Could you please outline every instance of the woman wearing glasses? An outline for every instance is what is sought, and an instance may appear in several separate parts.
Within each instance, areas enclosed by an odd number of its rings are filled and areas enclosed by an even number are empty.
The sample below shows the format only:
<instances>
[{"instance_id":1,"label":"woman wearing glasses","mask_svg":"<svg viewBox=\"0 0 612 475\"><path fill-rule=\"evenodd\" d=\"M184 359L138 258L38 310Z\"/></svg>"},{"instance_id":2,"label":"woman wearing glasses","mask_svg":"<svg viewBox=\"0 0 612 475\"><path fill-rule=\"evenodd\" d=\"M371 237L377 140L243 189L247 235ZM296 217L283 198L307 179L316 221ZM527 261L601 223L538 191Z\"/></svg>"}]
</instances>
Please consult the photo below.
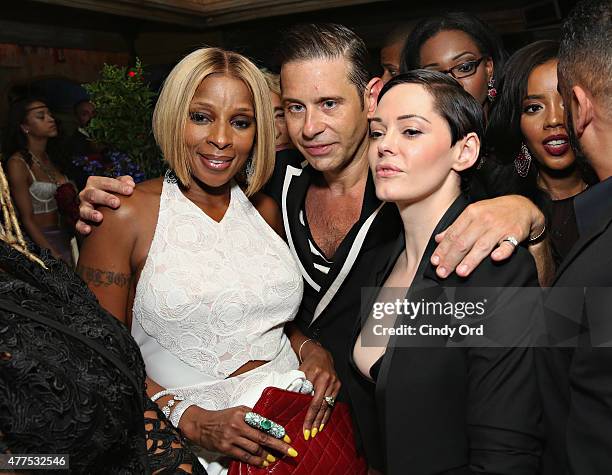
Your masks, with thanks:
<instances>
[{"instance_id":1,"label":"woman wearing glasses","mask_svg":"<svg viewBox=\"0 0 612 475\"><path fill-rule=\"evenodd\" d=\"M501 41L493 30L477 18L467 13L459 12L436 17L427 18L418 23L406 41L402 54L400 70L404 72L419 68L435 70L452 76L481 104L487 114L489 106L497 93L495 86L495 77L501 72L505 57Z\"/></svg>"}]
</instances>

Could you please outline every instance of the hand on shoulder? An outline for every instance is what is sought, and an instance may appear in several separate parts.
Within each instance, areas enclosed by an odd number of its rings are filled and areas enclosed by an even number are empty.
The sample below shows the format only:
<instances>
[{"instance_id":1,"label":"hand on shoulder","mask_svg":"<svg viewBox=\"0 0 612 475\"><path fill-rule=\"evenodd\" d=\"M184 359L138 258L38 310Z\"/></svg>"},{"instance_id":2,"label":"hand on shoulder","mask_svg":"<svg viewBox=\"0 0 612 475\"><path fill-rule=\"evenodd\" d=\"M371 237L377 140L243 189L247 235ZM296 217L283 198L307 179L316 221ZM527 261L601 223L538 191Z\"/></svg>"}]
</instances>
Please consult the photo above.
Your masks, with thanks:
<instances>
[{"instance_id":1,"label":"hand on shoulder","mask_svg":"<svg viewBox=\"0 0 612 475\"><path fill-rule=\"evenodd\" d=\"M83 235L89 234L92 230L91 225L101 222L104 217L102 213L95 208L99 206L104 206L110 208L118 208L121 204L118 194L128 196L132 194L134 190L135 184L132 178L128 176L122 176L117 178L113 178L97 176L90 176L87 180L86 187L79 193L80 203L79 211L81 219L77 222L76 227L77 231Z\"/></svg>"},{"instance_id":2,"label":"hand on shoulder","mask_svg":"<svg viewBox=\"0 0 612 475\"><path fill-rule=\"evenodd\" d=\"M137 231L141 222L152 220L156 221L163 180L161 177L137 184L129 196L120 196L121 202L121 206L115 208L107 207L102 207L96 211L102 215L102 219L91 227L91 234L98 233L103 229L113 228L113 232ZM117 199L120 199L113 193L108 195Z\"/></svg>"}]
</instances>

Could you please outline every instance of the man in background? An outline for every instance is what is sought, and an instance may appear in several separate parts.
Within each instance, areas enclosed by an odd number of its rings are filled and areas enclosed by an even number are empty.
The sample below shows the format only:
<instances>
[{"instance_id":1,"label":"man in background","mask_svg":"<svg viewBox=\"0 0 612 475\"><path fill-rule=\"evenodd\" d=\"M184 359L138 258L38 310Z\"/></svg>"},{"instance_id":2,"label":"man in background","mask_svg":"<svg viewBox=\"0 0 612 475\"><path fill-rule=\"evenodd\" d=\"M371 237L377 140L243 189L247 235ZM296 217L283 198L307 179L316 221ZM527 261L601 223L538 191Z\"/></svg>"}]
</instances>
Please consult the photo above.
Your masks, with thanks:
<instances>
[{"instance_id":1,"label":"man in background","mask_svg":"<svg viewBox=\"0 0 612 475\"><path fill-rule=\"evenodd\" d=\"M564 24L559 55L558 82L565 106L565 124L574 149L586 157L601 181L577 197L574 204L580 238L559 267L551 293L546 300L549 336L553 345L561 341L566 348L545 349L539 353L538 372L544 408L547 445L543 460L543 474L548 475L567 473L582 475L601 475L612 470L612 317L609 312L612 306L612 2L608 0L585 0L577 5ZM573 334L566 331L573 327Z\"/></svg>"},{"instance_id":2,"label":"man in background","mask_svg":"<svg viewBox=\"0 0 612 475\"><path fill-rule=\"evenodd\" d=\"M393 29L385 38L383 45L380 52L380 64L383 70L383 74L381 78L384 83L388 82L393 77L398 74L399 74L401 53L406 40L412 29L412 24L401 24Z\"/></svg>"}]
</instances>

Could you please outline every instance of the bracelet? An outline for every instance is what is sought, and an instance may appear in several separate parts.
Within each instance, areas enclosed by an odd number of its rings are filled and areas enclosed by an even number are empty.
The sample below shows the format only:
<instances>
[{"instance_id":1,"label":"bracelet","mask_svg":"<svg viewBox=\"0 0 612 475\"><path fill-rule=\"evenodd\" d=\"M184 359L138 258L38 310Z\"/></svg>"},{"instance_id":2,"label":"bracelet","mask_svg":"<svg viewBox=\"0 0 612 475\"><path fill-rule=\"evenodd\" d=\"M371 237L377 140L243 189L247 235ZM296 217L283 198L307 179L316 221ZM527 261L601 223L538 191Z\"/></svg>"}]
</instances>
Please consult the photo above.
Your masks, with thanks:
<instances>
[{"instance_id":1,"label":"bracelet","mask_svg":"<svg viewBox=\"0 0 612 475\"><path fill-rule=\"evenodd\" d=\"M319 344L313 338L309 338L302 342L302 343L299 348L298 353L298 357L300 364L304 362L303 361L301 354L303 347L305 344L311 341L315 343L315 344Z\"/></svg>"},{"instance_id":2,"label":"bracelet","mask_svg":"<svg viewBox=\"0 0 612 475\"><path fill-rule=\"evenodd\" d=\"M155 402L160 398L164 396L172 394L167 390L162 390L153 395L150 399L151 399L151 401Z\"/></svg>"},{"instance_id":3,"label":"bracelet","mask_svg":"<svg viewBox=\"0 0 612 475\"><path fill-rule=\"evenodd\" d=\"M545 223L541 231L537 235L533 237L529 237L528 243L532 243L536 241L542 237L546 230L546 226Z\"/></svg>"},{"instance_id":4,"label":"bracelet","mask_svg":"<svg viewBox=\"0 0 612 475\"><path fill-rule=\"evenodd\" d=\"M175 402L184 400L185 399L179 396L175 395L174 395L161 410L166 417L169 418L172 411L172 408L175 404Z\"/></svg>"},{"instance_id":5,"label":"bracelet","mask_svg":"<svg viewBox=\"0 0 612 475\"><path fill-rule=\"evenodd\" d=\"M186 400L182 400L177 403L169 418L172 425L178 429L179 423L181 418L184 413L190 406L195 405L192 401Z\"/></svg>"}]
</instances>

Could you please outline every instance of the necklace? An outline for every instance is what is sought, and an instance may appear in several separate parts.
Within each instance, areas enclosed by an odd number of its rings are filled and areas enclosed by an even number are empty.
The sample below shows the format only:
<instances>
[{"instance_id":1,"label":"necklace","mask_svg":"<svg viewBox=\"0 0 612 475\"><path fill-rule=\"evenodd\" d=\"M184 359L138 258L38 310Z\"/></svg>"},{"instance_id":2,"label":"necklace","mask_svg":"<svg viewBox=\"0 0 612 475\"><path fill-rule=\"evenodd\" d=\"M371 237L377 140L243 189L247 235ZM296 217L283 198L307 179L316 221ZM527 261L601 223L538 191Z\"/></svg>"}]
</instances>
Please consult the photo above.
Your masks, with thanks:
<instances>
[{"instance_id":1,"label":"necklace","mask_svg":"<svg viewBox=\"0 0 612 475\"><path fill-rule=\"evenodd\" d=\"M554 201L559 201L565 199L572 198L578 195L586 190L589 186L586 182L583 182L583 183L580 190L579 190L575 193L573 193L569 196L565 198L558 198L553 196L552 198L553 198ZM551 195L552 196L552 192Z\"/></svg>"},{"instance_id":2,"label":"necklace","mask_svg":"<svg viewBox=\"0 0 612 475\"><path fill-rule=\"evenodd\" d=\"M582 185L581 185L579 190L571 193L565 197L561 197L555 193L545 185L545 182L541 178L539 171L536 180L537 186L543 190L548 193L553 201L558 201L570 198L575 196L585 191L589 187L588 183L582 181Z\"/></svg>"},{"instance_id":3,"label":"necklace","mask_svg":"<svg viewBox=\"0 0 612 475\"><path fill-rule=\"evenodd\" d=\"M42 163L40 159L30 150L28 149L33 161L47 176L51 182L58 186L59 186L59 182L56 178L56 171L52 166L48 166Z\"/></svg>"}]
</instances>

